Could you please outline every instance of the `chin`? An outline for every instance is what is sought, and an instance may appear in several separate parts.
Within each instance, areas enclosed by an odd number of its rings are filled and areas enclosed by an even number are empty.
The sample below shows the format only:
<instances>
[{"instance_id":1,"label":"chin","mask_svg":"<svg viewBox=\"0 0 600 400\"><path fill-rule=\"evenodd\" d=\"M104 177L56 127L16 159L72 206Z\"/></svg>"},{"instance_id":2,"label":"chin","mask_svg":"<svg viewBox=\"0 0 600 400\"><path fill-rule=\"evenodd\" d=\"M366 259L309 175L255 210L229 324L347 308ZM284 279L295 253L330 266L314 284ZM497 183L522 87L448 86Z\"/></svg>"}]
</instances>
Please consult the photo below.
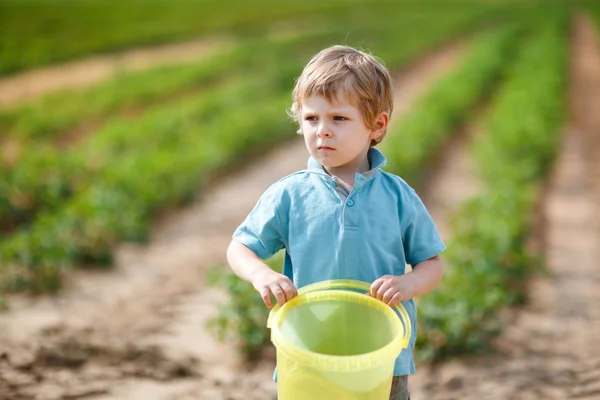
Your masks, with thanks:
<instances>
[{"instance_id":1,"label":"chin","mask_svg":"<svg viewBox=\"0 0 600 400\"><path fill-rule=\"evenodd\" d=\"M319 161L324 167L331 168L335 168L339 167L343 165L343 163L335 162L333 162L333 160L324 159L320 159Z\"/></svg>"},{"instance_id":2,"label":"chin","mask_svg":"<svg viewBox=\"0 0 600 400\"><path fill-rule=\"evenodd\" d=\"M326 154L324 155L317 151L313 154L311 154L319 163L325 167L330 168L335 168L340 166L344 164L344 163L339 161L337 158L333 157L333 155L328 155Z\"/></svg>"}]
</instances>

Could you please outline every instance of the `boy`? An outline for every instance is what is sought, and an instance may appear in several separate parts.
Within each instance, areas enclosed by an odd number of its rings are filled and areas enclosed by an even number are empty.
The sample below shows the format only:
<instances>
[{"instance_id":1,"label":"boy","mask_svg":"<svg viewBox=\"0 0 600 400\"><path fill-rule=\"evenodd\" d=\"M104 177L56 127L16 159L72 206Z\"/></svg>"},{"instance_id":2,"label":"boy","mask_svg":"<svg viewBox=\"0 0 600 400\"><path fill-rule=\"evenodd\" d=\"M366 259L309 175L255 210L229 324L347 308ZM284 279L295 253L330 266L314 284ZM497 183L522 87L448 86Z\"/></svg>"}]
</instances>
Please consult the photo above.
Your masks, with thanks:
<instances>
[{"instance_id":1,"label":"boy","mask_svg":"<svg viewBox=\"0 0 600 400\"><path fill-rule=\"evenodd\" d=\"M438 254L445 250L431 217L415 192L400 177L381 171L386 159L374 146L384 138L393 107L392 81L388 70L373 56L347 46L333 46L318 53L307 65L298 79L292 95L293 101L290 114L298 123L310 156L307 169L285 177L270 187L261 197L254 209L235 232L227 253L228 262L237 276L251 283L261 295L267 307L272 308L271 294L281 305L297 295L296 288L320 281L334 279L353 279L372 283L368 294L392 306L403 301L412 322L413 333L407 350L402 352L396 361L390 399L408 400L407 375L415 372L412 353L416 336L416 312L413 297L425 294L434 289L441 279L442 267ZM269 258L281 249L286 249L283 274L276 273L260 260ZM413 265L411 273L405 273L405 264Z\"/></svg>"}]
</instances>

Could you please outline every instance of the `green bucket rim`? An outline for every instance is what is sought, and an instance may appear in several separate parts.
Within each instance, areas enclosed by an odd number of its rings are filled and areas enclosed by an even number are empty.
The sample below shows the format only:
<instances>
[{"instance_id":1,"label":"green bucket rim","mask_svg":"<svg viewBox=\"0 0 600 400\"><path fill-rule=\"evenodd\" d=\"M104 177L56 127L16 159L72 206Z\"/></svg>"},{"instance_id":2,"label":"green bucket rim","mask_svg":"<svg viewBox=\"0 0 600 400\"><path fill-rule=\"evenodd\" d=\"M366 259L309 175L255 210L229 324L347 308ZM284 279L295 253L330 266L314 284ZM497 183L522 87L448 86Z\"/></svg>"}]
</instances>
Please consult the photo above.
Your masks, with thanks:
<instances>
[{"instance_id":1,"label":"green bucket rim","mask_svg":"<svg viewBox=\"0 0 600 400\"><path fill-rule=\"evenodd\" d=\"M391 307L377 299L360 293L342 290L318 290L304 293L285 303L282 307L273 310L274 314L269 318L269 326L271 330L271 339L278 351L299 363L319 370L336 371L353 371L370 369L397 357L403 349L407 348L411 333L410 321L404 307L400 304L397 308L405 321L401 321L400 317L393 311ZM385 314L392 322L393 326L398 333L388 344L374 351L357 355L327 355L304 349L288 342L283 336L279 328L285 315L291 310L304 304L321 301L328 301L330 300L340 300L364 304Z\"/></svg>"}]
</instances>

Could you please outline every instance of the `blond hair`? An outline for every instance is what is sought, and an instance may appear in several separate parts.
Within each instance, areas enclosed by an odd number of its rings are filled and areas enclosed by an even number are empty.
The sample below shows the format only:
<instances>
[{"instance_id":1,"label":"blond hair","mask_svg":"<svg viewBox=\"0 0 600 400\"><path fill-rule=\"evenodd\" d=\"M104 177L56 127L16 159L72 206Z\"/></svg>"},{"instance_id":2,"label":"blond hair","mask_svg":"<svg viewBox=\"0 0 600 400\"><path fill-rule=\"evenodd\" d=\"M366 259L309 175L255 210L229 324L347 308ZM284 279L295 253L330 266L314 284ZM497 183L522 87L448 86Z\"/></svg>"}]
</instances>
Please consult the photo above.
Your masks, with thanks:
<instances>
[{"instance_id":1,"label":"blond hair","mask_svg":"<svg viewBox=\"0 0 600 400\"><path fill-rule=\"evenodd\" d=\"M330 101L341 91L346 91L355 105L360 111L364 119L365 124L370 130L375 127L377 117L383 112L387 112L390 117L393 110L393 92L392 79L388 70L379 59L367 53L348 46L337 45L322 50L310 60L297 80L292 93L292 105L288 113L296 122L300 123L301 104L304 99L314 95L323 96ZM384 138L386 131L377 139L372 140L371 146L378 144Z\"/></svg>"}]
</instances>

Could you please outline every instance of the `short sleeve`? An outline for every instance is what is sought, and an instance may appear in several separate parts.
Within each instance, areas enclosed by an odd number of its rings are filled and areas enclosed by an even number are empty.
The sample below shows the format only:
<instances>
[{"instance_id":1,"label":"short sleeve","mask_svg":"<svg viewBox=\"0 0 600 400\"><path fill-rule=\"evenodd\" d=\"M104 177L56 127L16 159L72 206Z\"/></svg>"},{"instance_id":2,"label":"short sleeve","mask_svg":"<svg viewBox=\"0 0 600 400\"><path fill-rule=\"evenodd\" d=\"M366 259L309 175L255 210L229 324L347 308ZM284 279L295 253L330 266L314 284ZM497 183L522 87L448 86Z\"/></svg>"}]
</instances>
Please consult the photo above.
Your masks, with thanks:
<instances>
[{"instance_id":1,"label":"short sleeve","mask_svg":"<svg viewBox=\"0 0 600 400\"><path fill-rule=\"evenodd\" d=\"M280 217L279 210L281 197L272 185L261 197L251 212L233 234L233 239L245 245L251 250L260 258L264 260L268 259L284 247L282 219Z\"/></svg>"},{"instance_id":2,"label":"short sleeve","mask_svg":"<svg viewBox=\"0 0 600 400\"><path fill-rule=\"evenodd\" d=\"M431 258L444 251L446 247L441 239L434 222L422 201L413 189L409 188L408 203L403 207L406 212L403 227L403 241L406 260L408 264L414 265Z\"/></svg>"}]
</instances>

